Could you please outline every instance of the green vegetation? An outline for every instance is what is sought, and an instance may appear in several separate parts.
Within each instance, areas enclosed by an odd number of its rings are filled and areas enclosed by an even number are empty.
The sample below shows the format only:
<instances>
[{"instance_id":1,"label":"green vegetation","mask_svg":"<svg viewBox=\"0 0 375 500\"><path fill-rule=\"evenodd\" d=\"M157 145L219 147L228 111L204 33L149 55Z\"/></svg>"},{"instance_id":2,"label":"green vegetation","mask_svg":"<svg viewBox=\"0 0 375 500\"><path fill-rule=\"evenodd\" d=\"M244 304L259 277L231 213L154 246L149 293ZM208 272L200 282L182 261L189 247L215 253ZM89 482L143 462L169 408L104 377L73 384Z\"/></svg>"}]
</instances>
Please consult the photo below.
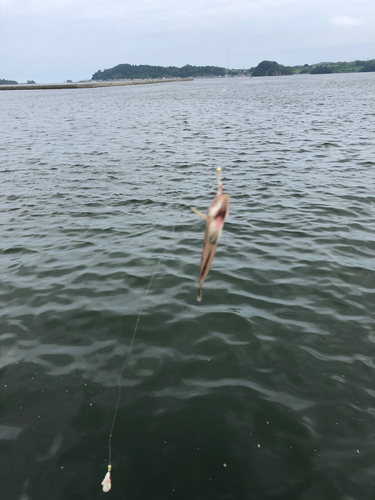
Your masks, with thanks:
<instances>
[{"instance_id":1,"label":"green vegetation","mask_svg":"<svg viewBox=\"0 0 375 500\"><path fill-rule=\"evenodd\" d=\"M359 60L351 62L323 62L311 65L305 64L291 67L283 66L274 61L262 61L256 68L250 68L250 72L252 76L272 76L296 74L318 74L341 73L354 72L375 71L375 59L367 61L361 61Z\"/></svg>"},{"instance_id":2,"label":"green vegetation","mask_svg":"<svg viewBox=\"0 0 375 500\"><path fill-rule=\"evenodd\" d=\"M309 73L314 74L326 74L333 73L334 71L332 67L325 65L319 65L317 66L312 68L311 72Z\"/></svg>"},{"instance_id":3,"label":"green vegetation","mask_svg":"<svg viewBox=\"0 0 375 500\"><path fill-rule=\"evenodd\" d=\"M281 65L274 61L267 61L265 60L258 64L258 66L254 68L251 68L251 76L271 76L288 75L292 75L292 69L289 67Z\"/></svg>"},{"instance_id":4,"label":"green vegetation","mask_svg":"<svg viewBox=\"0 0 375 500\"><path fill-rule=\"evenodd\" d=\"M37 83L33 80L27 80L27 84L34 84Z\"/></svg>"},{"instance_id":5,"label":"green vegetation","mask_svg":"<svg viewBox=\"0 0 375 500\"><path fill-rule=\"evenodd\" d=\"M316 74L337 73L341 73L371 71L375 71L375 60L363 61L358 60L350 62L324 62L316 64L310 65L296 66L292 67L293 74L303 74L307 73Z\"/></svg>"},{"instance_id":6,"label":"green vegetation","mask_svg":"<svg viewBox=\"0 0 375 500\"><path fill-rule=\"evenodd\" d=\"M142 65L120 64L110 69L100 70L93 74L92 80L100 80L143 79L183 78L192 77L214 77L237 76L273 76L299 74L321 74L371 71L375 71L375 59L365 61L358 60L351 62L323 62L311 65L305 64L291 67L282 65L274 61L262 61L258 65L247 70L241 69L227 69L222 67L210 66L198 66L186 65L180 68L172 66L166 67L158 66Z\"/></svg>"},{"instance_id":7,"label":"green vegetation","mask_svg":"<svg viewBox=\"0 0 375 500\"><path fill-rule=\"evenodd\" d=\"M228 70L222 67L210 66L197 66L187 65L180 68L172 66L166 67L158 66L142 65L120 64L110 69L100 70L93 74L92 80L106 80L129 79L149 79L172 78L203 77L223 77L227 75L232 76L242 73L240 70Z\"/></svg>"},{"instance_id":8,"label":"green vegetation","mask_svg":"<svg viewBox=\"0 0 375 500\"><path fill-rule=\"evenodd\" d=\"M17 81L2 79L0 79L0 85L17 85L18 83Z\"/></svg>"},{"instance_id":9,"label":"green vegetation","mask_svg":"<svg viewBox=\"0 0 375 500\"><path fill-rule=\"evenodd\" d=\"M373 60L365 61L355 61L362 64L362 66L360 70L358 71L363 72L375 72L375 59L371 59Z\"/></svg>"}]
</instances>

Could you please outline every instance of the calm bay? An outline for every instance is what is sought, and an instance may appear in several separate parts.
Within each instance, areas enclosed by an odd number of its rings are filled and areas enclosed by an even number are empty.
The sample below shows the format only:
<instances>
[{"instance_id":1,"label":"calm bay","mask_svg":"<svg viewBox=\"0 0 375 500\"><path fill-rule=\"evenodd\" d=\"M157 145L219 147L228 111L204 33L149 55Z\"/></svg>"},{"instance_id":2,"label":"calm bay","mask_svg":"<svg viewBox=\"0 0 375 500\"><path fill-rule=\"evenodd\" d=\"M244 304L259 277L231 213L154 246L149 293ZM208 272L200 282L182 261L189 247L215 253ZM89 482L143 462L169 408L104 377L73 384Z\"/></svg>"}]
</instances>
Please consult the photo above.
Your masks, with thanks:
<instances>
[{"instance_id":1,"label":"calm bay","mask_svg":"<svg viewBox=\"0 0 375 500\"><path fill-rule=\"evenodd\" d=\"M1 500L91 500L104 497L100 484L107 470L109 434L117 398L119 375L139 316L139 325L131 356L121 379L122 395L112 440L112 489L107 498L142 500L330 500L373 499L375 484L375 146L374 73L256 78L224 78L154 85L66 90L13 91L1 93L2 127L0 179L1 265L0 380ZM222 167L223 189L231 195L231 210L199 304L196 297L205 224L189 207L206 212L216 190L216 167Z\"/></svg>"}]
</instances>

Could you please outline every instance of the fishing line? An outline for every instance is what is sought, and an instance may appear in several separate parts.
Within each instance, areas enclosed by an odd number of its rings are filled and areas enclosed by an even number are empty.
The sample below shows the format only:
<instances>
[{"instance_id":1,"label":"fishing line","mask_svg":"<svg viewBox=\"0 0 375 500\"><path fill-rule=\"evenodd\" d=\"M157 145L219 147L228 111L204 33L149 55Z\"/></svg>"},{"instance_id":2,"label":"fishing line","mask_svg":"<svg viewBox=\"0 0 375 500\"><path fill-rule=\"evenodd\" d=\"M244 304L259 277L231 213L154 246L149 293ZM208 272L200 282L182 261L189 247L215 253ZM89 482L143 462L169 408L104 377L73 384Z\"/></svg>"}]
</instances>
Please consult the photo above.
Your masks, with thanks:
<instances>
[{"instance_id":1,"label":"fishing line","mask_svg":"<svg viewBox=\"0 0 375 500\"><path fill-rule=\"evenodd\" d=\"M144 309L146 299L150 289L155 276L157 274L159 265L162 258L166 250L166 246L159 258L157 263L153 274L148 285L141 309L138 315L132 337L129 346L129 350L126 356L122 366L119 374L118 387L118 395L113 418L110 432L108 442L108 451L109 455L108 466L108 471L105 476L102 482L103 490L104 492L108 492L111 488L111 484L112 480L111 475L111 469L112 467L111 463L112 459L111 458L112 453L111 446L111 441L121 398L122 388L121 384L123 372L129 360L136 335L138 328L140 317ZM172 235L174 234L175 224L173 224Z\"/></svg>"}]
</instances>

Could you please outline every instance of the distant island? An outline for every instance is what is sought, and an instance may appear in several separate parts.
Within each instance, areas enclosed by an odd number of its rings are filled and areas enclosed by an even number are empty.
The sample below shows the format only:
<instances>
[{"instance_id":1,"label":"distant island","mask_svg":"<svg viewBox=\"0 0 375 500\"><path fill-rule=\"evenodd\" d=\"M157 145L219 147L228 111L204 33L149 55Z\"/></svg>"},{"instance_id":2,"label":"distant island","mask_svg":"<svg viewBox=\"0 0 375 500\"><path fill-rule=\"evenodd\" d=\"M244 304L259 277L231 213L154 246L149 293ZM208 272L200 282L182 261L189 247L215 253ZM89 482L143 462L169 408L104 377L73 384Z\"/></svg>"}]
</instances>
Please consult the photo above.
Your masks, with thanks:
<instances>
[{"instance_id":1,"label":"distant island","mask_svg":"<svg viewBox=\"0 0 375 500\"><path fill-rule=\"evenodd\" d=\"M19 83L17 81L4 79L0 79L0 85L18 85ZM27 80L27 84L35 84L35 81L33 80Z\"/></svg>"},{"instance_id":2,"label":"distant island","mask_svg":"<svg viewBox=\"0 0 375 500\"><path fill-rule=\"evenodd\" d=\"M4 79L0 79L0 85L17 85L18 83L17 81Z\"/></svg>"},{"instance_id":3,"label":"distant island","mask_svg":"<svg viewBox=\"0 0 375 500\"><path fill-rule=\"evenodd\" d=\"M357 60L350 62L322 62L311 65L307 64L292 66L286 66L273 61L264 60L255 67L251 67L248 69L230 69L214 66L194 66L188 64L182 67L168 66L169 67L146 65L141 65L121 64L109 69L99 70L92 75L91 82L99 82L123 80L140 80L145 81L171 79L201 78L214 77L234 77L249 76L254 77L292 75L342 73L369 72L375 72L375 59L369 60ZM13 85L18 85L17 81L5 79L0 79L0 86ZM35 84L35 80L27 80L27 84ZM68 80L63 83L73 84L72 80Z\"/></svg>"},{"instance_id":4,"label":"distant island","mask_svg":"<svg viewBox=\"0 0 375 500\"><path fill-rule=\"evenodd\" d=\"M101 81L105 80L136 79L183 78L191 77L196 78L212 77L261 76L274 76L300 74L318 74L335 73L358 72L366 72L375 71L375 59L366 61L358 60L351 62L325 62L309 65L285 66L274 61L262 61L256 67L252 67L248 69L227 69L222 67L212 66L200 66L186 65L180 68L173 66L164 67L160 66L142 65L120 64L110 69L100 70L93 74L92 80Z\"/></svg>"},{"instance_id":5,"label":"distant island","mask_svg":"<svg viewBox=\"0 0 375 500\"><path fill-rule=\"evenodd\" d=\"M142 65L120 64L110 69L100 70L93 74L92 80L105 80L128 79L149 79L172 78L205 77L223 77L227 74L233 76L239 72L236 70L228 70L222 67L210 66L198 66L186 65L180 68L172 66L164 67L160 66Z\"/></svg>"}]
</instances>

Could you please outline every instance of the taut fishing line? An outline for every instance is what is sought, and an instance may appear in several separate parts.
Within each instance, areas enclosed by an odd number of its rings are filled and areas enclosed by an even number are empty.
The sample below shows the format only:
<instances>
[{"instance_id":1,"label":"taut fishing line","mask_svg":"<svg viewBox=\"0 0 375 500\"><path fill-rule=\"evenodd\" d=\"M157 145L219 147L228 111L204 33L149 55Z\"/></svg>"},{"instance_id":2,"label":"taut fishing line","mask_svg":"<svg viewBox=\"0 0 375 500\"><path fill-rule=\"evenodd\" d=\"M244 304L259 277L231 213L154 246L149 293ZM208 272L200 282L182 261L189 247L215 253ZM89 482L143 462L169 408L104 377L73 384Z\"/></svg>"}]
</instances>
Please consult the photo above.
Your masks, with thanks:
<instances>
[{"instance_id":1,"label":"taut fishing line","mask_svg":"<svg viewBox=\"0 0 375 500\"><path fill-rule=\"evenodd\" d=\"M121 397L122 388L121 384L123 372L129 360L136 335L137 332L141 314L142 314L145 304L146 298L148 294L155 276L157 273L160 262L166 250L166 246L159 258L153 274L150 280L148 287L144 296L143 304L137 318L135 326L132 337L130 342L129 349L122 366L119 374L118 387L118 395L113 418L110 432L108 442L108 450L109 454L108 467L108 471L105 476L101 484L104 492L108 492L111 488L112 477L111 476L112 461L111 458L111 441L116 419ZM173 224L172 234L174 233L175 225Z\"/></svg>"}]
</instances>

